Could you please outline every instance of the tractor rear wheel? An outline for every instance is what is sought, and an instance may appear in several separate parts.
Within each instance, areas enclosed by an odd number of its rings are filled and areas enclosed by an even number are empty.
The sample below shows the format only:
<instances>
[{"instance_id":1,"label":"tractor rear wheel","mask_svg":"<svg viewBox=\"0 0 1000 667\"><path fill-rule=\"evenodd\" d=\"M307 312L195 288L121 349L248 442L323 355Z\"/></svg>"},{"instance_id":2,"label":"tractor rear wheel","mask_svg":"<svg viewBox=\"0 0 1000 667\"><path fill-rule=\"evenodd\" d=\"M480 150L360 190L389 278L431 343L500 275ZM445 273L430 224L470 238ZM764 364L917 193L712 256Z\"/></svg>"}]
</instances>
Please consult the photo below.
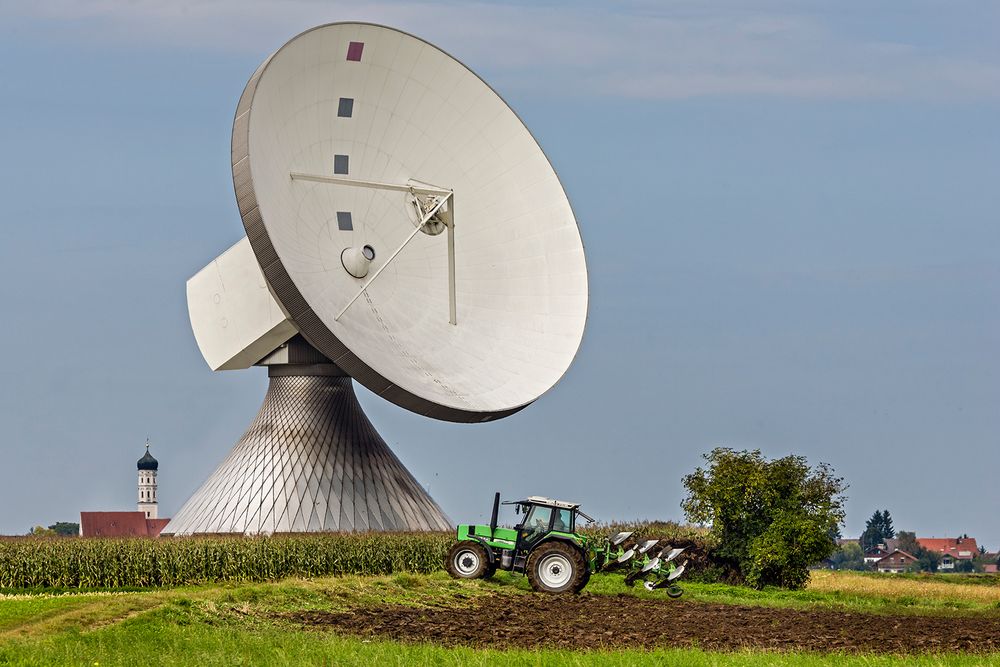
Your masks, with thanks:
<instances>
[{"instance_id":1,"label":"tractor rear wheel","mask_svg":"<svg viewBox=\"0 0 1000 667\"><path fill-rule=\"evenodd\" d=\"M483 578L489 570L489 564L487 555L483 546L475 542L467 541L461 541L451 547L446 557L445 564L447 570L452 577L462 579L472 579Z\"/></svg>"},{"instance_id":2,"label":"tractor rear wheel","mask_svg":"<svg viewBox=\"0 0 1000 667\"><path fill-rule=\"evenodd\" d=\"M573 590L574 593L580 593L586 586L589 582L591 574L589 567L585 564L582 576L577 586Z\"/></svg>"},{"instance_id":3,"label":"tractor rear wheel","mask_svg":"<svg viewBox=\"0 0 1000 667\"><path fill-rule=\"evenodd\" d=\"M535 591L552 593L579 592L585 584L584 578L587 571L586 563L579 550L563 542L553 541L544 543L535 549L529 557L527 563L527 576L532 587Z\"/></svg>"}]
</instances>

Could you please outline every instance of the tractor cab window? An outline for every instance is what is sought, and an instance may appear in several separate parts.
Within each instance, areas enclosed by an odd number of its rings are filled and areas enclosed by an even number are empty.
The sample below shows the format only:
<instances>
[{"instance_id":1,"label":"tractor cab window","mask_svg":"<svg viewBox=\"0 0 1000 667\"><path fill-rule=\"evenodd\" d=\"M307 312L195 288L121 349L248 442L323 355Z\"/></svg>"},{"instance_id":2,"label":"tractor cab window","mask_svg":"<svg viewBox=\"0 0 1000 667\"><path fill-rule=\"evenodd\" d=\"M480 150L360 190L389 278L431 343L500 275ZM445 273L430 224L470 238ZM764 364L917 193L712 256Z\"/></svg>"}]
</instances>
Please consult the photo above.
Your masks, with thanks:
<instances>
[{"instance_id":1,"label":"tractor cab window","mask_svg":"<svg viewBox=\"0 0 1000 667\"><path fill-rule=\"evenodd\" d=\"M535 506L531 506L523 524L526 529L547 531L550 523L552 511L552 507Z\"/></svg>"},{"instance_id":2,"label":"tractor cab window","mask_svg":"<svg viewBox=\"0 0 1000 667\"><path fill-rule=\"evenodd\" d=\"M558 509L556 512L552 527L553 531L572 533L574 529L573 512L567 509Z\"/></svg>"},{"instance_id":3,"label":"tractor cab window","mask_svg":"<svg viewBox=\"0 0 1000 667\"><path fill-rule=\"evenodd\" d=\"M520 541L525 545L529 545L542 537L548 533L550 522L552 518L552 508L541 506L533 505L528 508L527 513L521 525L519 532Z\"/></svg>"}]
</instances>

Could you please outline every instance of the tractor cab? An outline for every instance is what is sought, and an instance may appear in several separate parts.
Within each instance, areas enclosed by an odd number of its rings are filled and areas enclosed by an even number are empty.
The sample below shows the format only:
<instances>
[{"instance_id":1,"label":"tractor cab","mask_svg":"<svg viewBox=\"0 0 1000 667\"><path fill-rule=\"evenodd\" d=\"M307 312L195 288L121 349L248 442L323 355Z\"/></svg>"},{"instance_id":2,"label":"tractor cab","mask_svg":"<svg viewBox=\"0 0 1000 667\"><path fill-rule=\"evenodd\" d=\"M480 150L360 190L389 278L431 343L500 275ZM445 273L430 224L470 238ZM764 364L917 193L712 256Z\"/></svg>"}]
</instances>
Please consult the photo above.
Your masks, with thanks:
<instances>
[{"instance_id":1,"label":"tractor cab","mask_svg":"<svg viewBox=\"0 0 1000 667\"><path fill-rule=\"evenodd\" d=\"M515 511L523 517L516 527L516 543L513 552L513 571L522 572L526 571L528 559L537 546L545 542L558 541L571 544L586 556L586 538L575 531L578 516L592 522L592 518L582 512L579 503L561 501L539 496L529 496L526 500L508 501L503 504L515 505Z\"/></svg>"},{"instance_id":2,"label":"tractor cab","mask_svg":"<svg viewBox=\"0 0 1000 667\"><path fill-rule=\"evenodd\" d=\"M576 533L576 523L578 514L592 523L593 519L581 511L579 503L561 501L539 496L531 496L524 500L508 501L503 504L516 505L516 512L524 517L516 526L517 536L516 552L528 552L533 546L546 537L555 536L573 539L579 537Z\"/></svg>"}]
</instances>

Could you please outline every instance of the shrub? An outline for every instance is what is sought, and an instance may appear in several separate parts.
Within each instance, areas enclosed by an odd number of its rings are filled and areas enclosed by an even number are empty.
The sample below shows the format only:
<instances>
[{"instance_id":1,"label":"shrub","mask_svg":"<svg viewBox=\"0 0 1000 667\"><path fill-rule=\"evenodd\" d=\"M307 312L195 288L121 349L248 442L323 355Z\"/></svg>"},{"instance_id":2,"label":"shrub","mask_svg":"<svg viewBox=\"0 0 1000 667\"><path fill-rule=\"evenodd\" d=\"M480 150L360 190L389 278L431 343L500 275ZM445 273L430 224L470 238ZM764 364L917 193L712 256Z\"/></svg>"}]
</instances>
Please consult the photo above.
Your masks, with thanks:
<instances>
[{"instance_id":1,"label":"shrub","mask_svg":"<svg viewBox=\"0 0 1000 667\"><path fill-rule=\"evenodd\" d=\"M727 572L727 579L734 583L745 583L756 588L772 585L795 589L803 587L808 580L808 566L828 558L836 548L833 537L844 517L844 484L825 463L812 469L801 456L790 456L773 460L766 460L759 450L738 452L727 448L718 448L704 456L709 464L707 469L700 468L683 479L689 494L682 504L689 520L708 525L718 545L713 554L713 561Z\"/></svg>"}]
</instances>

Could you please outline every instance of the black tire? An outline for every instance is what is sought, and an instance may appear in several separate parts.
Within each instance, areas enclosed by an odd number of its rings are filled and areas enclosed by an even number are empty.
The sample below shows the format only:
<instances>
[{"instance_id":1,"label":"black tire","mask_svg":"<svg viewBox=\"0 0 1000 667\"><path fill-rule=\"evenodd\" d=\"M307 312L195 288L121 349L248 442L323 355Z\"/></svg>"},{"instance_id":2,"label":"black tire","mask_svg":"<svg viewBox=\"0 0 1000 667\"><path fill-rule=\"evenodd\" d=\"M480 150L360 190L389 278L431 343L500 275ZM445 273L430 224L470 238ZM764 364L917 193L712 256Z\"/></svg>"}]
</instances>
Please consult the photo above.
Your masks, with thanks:
<instances>
[{"instance_id":1,"label":"black tire","mask_svg":"<svg viewBox=\"0 0 1000 667\"><path fill-rule=\"evenodd\" d=\"M587 570L585 560L578 549L561 541L550 541L540 545L530 555L527 562L527 575L532 588L539 592L553 593L578 592L586 583L581 584Z\"/></svg>"},{"instance_id":2,"label":"black tire","mask_svg":"<svg viewBox=\"0 0 1000 667\"><path fill-rule=\"evenodd\" d=\"M482 578L487 579L491 578L496 572L498 568L496 563L488 565L483 575L482 574Z\"/></svg>"},{"instance_id":3,"label":"black tire","mask_svg":"<svg viewBox=\"0 0 1000 667\"><path fill-rule=\"evenodd\" d=\"M577 587L572 591L575 593L580 593L586 586L589 582L591 575L589 568L585 563L584 573Z\"/></svg>"},{"instance_id":4,"label":"black tire","mask_svg":"<svg viewBox=\"0 0 1000 667\"><path fill-rule=\"evenodd\" d=\"M490 566L485 548L476 542L468 541L460 541L450 548L445 560L445 567L452 577L460 579L476 579L485 577Z\"/></svg>"},{"instance_id":5,"label":"black tire","mask_svg":"<svg viewBox=\"0 0 1000 667\"><path fill-rule=\"evenodd\" d=\"M676 585L672 585L666 589L666 593L669 597L674 599L679 598L683 594L683 590L680 586L675 584Z\"/></svg>"}]
</instances>

